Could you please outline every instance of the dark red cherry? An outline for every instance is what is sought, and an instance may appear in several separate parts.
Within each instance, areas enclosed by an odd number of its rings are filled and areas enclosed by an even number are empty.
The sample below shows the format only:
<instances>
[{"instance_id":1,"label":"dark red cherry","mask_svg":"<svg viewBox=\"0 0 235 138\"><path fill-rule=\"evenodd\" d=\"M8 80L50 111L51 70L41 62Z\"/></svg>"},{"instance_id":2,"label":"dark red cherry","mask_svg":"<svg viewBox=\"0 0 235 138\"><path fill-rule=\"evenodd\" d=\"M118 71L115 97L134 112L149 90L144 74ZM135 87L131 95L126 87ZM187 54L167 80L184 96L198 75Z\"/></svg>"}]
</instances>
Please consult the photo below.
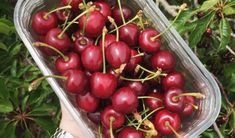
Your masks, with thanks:
<instances>
[{"instance_id":1,"label":"dark red cherry","mask_svg":"<svg viewBox=\"0 0 235 138\"><path fill-rule=\"evenodd\" d=\"M67 79L64 84L65 88L68 91L66 92L77 94L83 94L84 91L88 84L88 82L87 77L83 71L74 69L72 69L65 71L63 74L63 76L67 77Z\"/></svg>"},{"instance_id":2,"label":"dark red cherry","mask_svg":"<svg viewBox=\"0 0 235 138\"><path fill-rule=\"evenodd\" d=\"M109 119L113 119L112 125L112 129L114 130L122 126L123 125L125 120L124 115L114 110L111 106L107 106L101 113L101 122L104 127L108 129L110 128L110 122L111 120Z\"/></svg>"},{"instance_id":3,"label":"dark red cherry","mask_svg":"<svg viewBox=\"0 0 235 138\"><path fill-rule=\"evenodd\" d=\"M139 54L136 50L132 49L131 50L131 56L130 60L127 64L125 68L125 70L129 72L133 72L135 70L136 66L142 62L143 58L142 56L134 57L135 56Z\"/></svg>"},{"instance_id":4,"label":"dark red cherry","mask_svg":"<svg viewBox=\"0 0 235 138\"><path fill-rule=\"evenodd\" d=\"M97 6L95 7L98 8L100 13L107 19L109 15L110 17L112 13L111 12L111 8L109 4L103 1L98 1L93 3Z\"/></svg>"},{"instance_id":5,"label":"dark red cherry","mask_svg":"<svg viewBox=\"0 0 235 138\"><path fill-rule=\"evenodd\" d=\"M101 122L100 117L100 113L98 110L97 112L89 113L87 113L87 116L89 119L90 120L95 124L100 124Z\"/></svg>"},{"instance_id":6,"label":"dark red cherry","mask_svg":"<svg viewBox=\"0 0 235 138\"><path fill-rule=\"evenodd\" d=\"M121 113L126 114L130 113L136 110L138 105L138 99L136 93L135 95L135 91L128 87L123 87L119 89L114 93L114 95L112 97L112 105L115 110Z\"/></svg>"},{"instance_id":7,"label":"dark red cherry","mask_svg":"<svg viewBox=\"0 0 235 138\"><path fill-rule=\"evenodd\" d=\"M106 49L111 43L112 43L116 41L116 36L112 34L107 34L106 36L105 34L105 38L104 45ZM100 38L99 45L101 48L102 46L102 41Z\"/></svg>"},{"instance_id":8,"label":"dark red cherry","mask_svg":"<svg viewBox=\"0 0 235 138\"><path fill-rule=\"evenodd\" d=\"M94 45L94 40L91 38L87 37L83 35L78 36L80 37L76 36L75 35L76 38L74 44L74 51L80 54L81 54L83 50L87 47L91 45Z\"/></svg>"},{"instance_id":9,"label":"dark red cherry","mask_svg":"<svg viewBox=\"0 0 235 138\"><path fill-rule=\"evenodd\" d=\"M171 52L166 50L161 50L163 51L160 51L153 55L151 59L151 63L154 68L157 69L159 68L165 71L169 71L173 69L175 65L176 61L175 58Z\"/></svg>"},{"instance_id":10,"label":"dark red cherry","mask_svg":"<svg viewBox=\"0 0 235 138\"><path fill-rule=\"evenodd\" d=\"M160 107L163 107L163 102L164 98L163 94L162 94L159 92L152 92L150 93L146 96L152 97L154 98L149 98L145 99L145 103L147 107L151 110L154 110Z\"/></svg>"},{"instance_id":11,"label":"dark red cherry","mask_svg":"<svg viewBox=\"0 0 235 138\"><path fill-rule=\"evenodd\" d=\"M94 38L95 37L99 37L97 36L101 35L103 27L105 26L106 19L105 18L100 12L95 10L95 11L90 12L87 16L86 18L86 15L83 15L79 20L79 27L82 28L84 27L85 24L85 34L86 36ZM86 21L86 25L85 23Z\"/></svg>"},{"instance_id":12,"label":"dark red cherry","mask_svg":"<svg viewBox=\"0 0 235 138\"><path fill-rule=\"evenodd\" d=\"M109 64L114 68L118 68L123 64L125 64L129 62L131 56L131 52L130 49L126 43L119 41L118 42L114 42L108 46L108 48L106 50L106 57Z\"/></svg>"},{"instance_id":13,"label":"dark red cherry","mask_svg":"<svg viewBox=\"0 0 235 138\"><path fill-rule=\"evenodd\" d=\"M91 45L87 47L86 47L82 53L81 56L81 60L84 68L90 71L95 72L95 71L99 71L102 69L102 65L103 61L102 58L102 53L101 49L97 46Z\"/></svg>"},{"instance_id":14,"label":"dark red cherry","mask_svg":"<svg viewBox=\"0 0 235 138\"><path fill-rule=\"evenodd\" d=\"M131 88L131 89L135 91L136 95L141 96L141 95L145 95L146 91L147 93L148 87L148 83L142 83L137 81L135 82L127 82L127 86Z\"/></svg>"},{"instance_id":15,"label":"dark red cherry","mask_svg":"<svg viewBox=\"0 0 235 138\"><path fill-rule=\"evenodd\" d=\"M111 130L104 127L102 127L102 138L111 138L110 131ZM117 138L117 135L115 131L113 133L114 138Z\"/></svg>"},{"instance_id":16,"label":"dark red cherry","mask_svg":"<svg viewBox=\"0 0 235 138\"><path fill-rule=\"evenodd\" d=\"M211 28L207 28L204 34L208 37L211 37L212 33L213 32Z\"/></svg>"},{"instance_id":17,"label":"dark red cherry","mask_svg":"<svg viewBox=\"0 0 235 138\"><path fill-rule=\"evenodd\" d=\"M138 26L134 23L130 23L124 26L119 29L120 39L120 40L124 42L130 46L136 46L138 43L139 34L139 30Z\"/></svg>"},{"instance_id":18,"label":"dark red cherry","mask_svg":"<svg viewBox=\"0 0 235 138\"><path fill-rule=\"evenodd\" d=\"M180 113L181 112L182 112L184 104L184 96L180 97L176 97L179 96L181 93L182 95L182 90L178 88L171 88L167 90L164 94L164 104L167 110L174 112Z\"/></svg>"},{"instance_id":19,"label":"dark red cherry","mask_svg":"<svg viewBox=\"0 0 235 138\"><path fill-rule=\"evenodd\" d=\"M70 10L66 9L64 10L57 10L55 13L57 17L62 23L67 20L68 20L68 21L72 19L73 15L73 14Z\"/></svg>"},{"instance_id":20,"label":"dark red cherry","mask_svg":"<svg viewBox=\"0 0 235 138\"><path fill-rule=\"evenodd\" d=\"M184 85L184 77L182 73L177 71L175 71L168 73L167 76L165 76L162 80L162 84L165 90L169 89L169 88L173 87L181 89L183 89Z\"/></svg>"},{"instance_id":21,"label":"dark red cherry","mask_svg":"<svg viewBox=\"0 0 235 138\"><path fill-rule=\"evenodd\" d=\"M79 11L79 4L83 2L83 0L62 0L63 4L66 5L71 5L72 6L72 10L75 12Z\"/></svg>"},{"instance_id":22,"label":"dark red cherry","mask_svg":"<svg viewBox=\"0 0 235 138\"><path fill-rule=\"evenodd\" d=\"M118 138L145 138L142 132L135 129L136 128L130 127L126 127L122 129L118 135Z\"/></svg>"},{"instance_id":23,"label":"dark red cherry","mask_svg":"<svg viewBox=\"0 0 235 138\"><path fill-rule=\"evenodd\" d=\"M66 70L73 69L80 69L81 67L81 63L79 55L73 52L71 52L65 56L69 57L68 58L68 59L66 62L63 57L61 57L57 58L55 62L55 66L58 72L62 73L66 71Z\"/></svg>"},{"instance_id":24,"label":"dark red cherry","mask_svg":"<svg viewBox=\"0 0 235 138\"><path fill-rule=\"evenodd\" d=\"M37 12L32 16L32 27L35 32L40 35L44 35L50 30L53 28L56 28L58 25L58 20L55 14L53 13L49 14L46 18L45 16L47 13L46 11L42 10Z\"/></svg>"},{"instance_id":25,"label":"dark red cherry","mask_svg":"<svg viewBox=\"0 0 235 138\"><path fill-rule=\"evenodd\" d=\"M161 46L161 40L159 36L158 38L154 39L152 39L160 33L155 29L146 29L142 31L139 36L139 45L142 50L148 53L153 53L159 51Z\"/></svg>"},{"instance_id":26,"label":"dark red cherry","mask_svg":"<svg viewBox=\"0 0 235 138\"><path fill-rule=\"evenodd\" d=\"M93 96L94 94L96 97L103 98L108 98L113 94L116 89L117 85L117 80L115 76L111 74L106 74L98 72L97 72L93 74L90 80L90 83Z\"/></svg>"},{"instance_id":27,"label":"dark red cherry","mask_svg":"<svg viewBox=\"0 0 235 138\"><path fill-rule=\"evenodd\" d=\"M181 125L181 121L179 115L175 113L171 113L170 111L164 109L164 110L159 111L155 116L154 119L154 124L156 129L161 133L167 135L173 134L173 132L167 124L167 123L176 131L178 131L180 129Z\"/></svg>"},{"instance_id":28,"label":"dark red cherry","mask_svg":"<svg viewBox=\"0 0 235 138\"><path fill-rule=\"evenodd\" d=\"M188 116L192 115L192 113L196 110L195 107L192 106L196 106L195 103L195 98L191 96L185 96L184 99L184 106L183 110L181 114L182 117L190 117Z\"/></svg>"},{"instance_id":29,"label":"dark red cherry","mask_svg":"<svg viewBox=\"0 0 235 138\"><path fill-rule=\"evenodd\" d=\"M60 28L54 28L50 30L46 35L45 39L45 43L46 43L52 46L60 51L64 53L70 48L71 42L69 37L65 32L61 38L59 36L62 31ZM55 53L53 52L52 52L53 54Z\"/></svg>"},{"instance_id":30,"label":"dark red cherry","mask_svg":"<svg viewBox=\"0 0 235 138\"><path fill-rule=\"evenodd\" d=\"M123 23L120 10L118 5L117 5L113 8L112 12L112 16L117 24L119 25L123 24ZM131 7L130 9L127 5L122 5L122 10L125 20L126 21L131 18L132 18L133 14L132 9L131 11Z\"/></svg>"},{"instance_id":31,"label":"dark red cherry","mask_svg":"<svg viewBox=\"0 0 235 138\"><path fill-rule=\"evenodd\" d=\"M89 113L94 112L98 109L100 100L96 97L94 96L89 92L88 92L84 95L78 95L76 98L77 106L84 111Z\"/></svg>"}]
</instances>

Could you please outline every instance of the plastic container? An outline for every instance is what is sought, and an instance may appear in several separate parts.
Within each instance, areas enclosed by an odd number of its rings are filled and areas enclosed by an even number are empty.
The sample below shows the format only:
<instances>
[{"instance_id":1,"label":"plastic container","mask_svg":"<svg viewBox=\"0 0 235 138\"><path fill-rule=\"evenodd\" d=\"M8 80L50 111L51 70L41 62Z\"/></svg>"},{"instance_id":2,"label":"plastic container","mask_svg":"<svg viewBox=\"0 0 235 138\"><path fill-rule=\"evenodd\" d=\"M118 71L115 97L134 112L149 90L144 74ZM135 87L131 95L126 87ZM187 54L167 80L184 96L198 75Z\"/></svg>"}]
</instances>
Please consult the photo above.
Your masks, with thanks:
<instances>
[{"instance_id":1,"label":"plastic container","mask_svg":"<svg viewBox=\"0 0 235 138\"><path fill-rule=\"evenodd\" d=\"M194 54L185 42L176 31L173 27L163 35L163 44L165 48L173 51L177 59L178 59L177 68L182 71L186 78L187 86L187 90L196 90L206 95L206 99L197 101L199 102L199 109L193 117L193 119L187 122L184 126L179 133L185 137L189 138L194 138L211 126L219 114L221 102L221 95L218 87L215 81L209 72L205 68L199 60ZM60 2L57 0L19 0L15 8L14 19L15 25L18 32L25 45L29 51L36 63L44 75L49 75L53 74L53 68L47 61L37 49L32 46L35 36L31 30L31 17L34 12L40 9L45 8L50 8L55 7L55 3ZM95 137L96 128L95 125L88 120L85 114L80 111L73 106L73 97L66 95L66 93L56 80L49 77L47 80L57 95L65 105L68 110L72 115L81 129L83 134L82 134L84 138L91 138ZM122 0L129 3L127 4L135 10L142 9L144 12L145 16L151 20L156 28L160 31L164 30L168 25L169 27L169 22L163 14L158 8L152 0L130 0L132 1Z\"/></svg>"}]
</instances>

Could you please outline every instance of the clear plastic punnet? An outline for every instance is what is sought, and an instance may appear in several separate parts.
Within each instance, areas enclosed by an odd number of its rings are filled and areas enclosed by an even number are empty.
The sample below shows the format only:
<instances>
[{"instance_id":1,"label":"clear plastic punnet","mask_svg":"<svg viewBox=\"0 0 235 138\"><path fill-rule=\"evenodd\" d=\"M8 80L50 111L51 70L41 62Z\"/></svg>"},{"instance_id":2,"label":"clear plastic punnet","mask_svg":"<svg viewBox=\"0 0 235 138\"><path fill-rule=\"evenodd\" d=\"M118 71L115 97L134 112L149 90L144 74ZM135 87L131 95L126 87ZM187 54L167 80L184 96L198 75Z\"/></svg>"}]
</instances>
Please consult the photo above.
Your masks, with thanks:
<instances>
[{"instance_id":1,"label":"clear plastic punnet","mask_svg":"<svg viewBox=\"0 0 235 138\"><path fill-rule=\"evenodd\" d=\"M177 59L177 69L183 73L186 80L186 86L187 90L196 91L203 93L206 97L204 100L198 100L199 109L192 118L188 121L184 122L184 126L179 133L186 138L194 138L200 134L212 125L216 119L218 115L220 110L221 100L221 95L218 87L214 79L195 55L177 32L172 26L162 37L162 41L164 49L168 49L172 51ZM31 44L36 41L36 36L31 29L31 17L33 13L41 9L50 9L55 7L59 2L59 0L18 0L17 4L15 8L14 17L14 21L16 29L19 35L33 58L40 69L44 75L52 75L54 71L54 67L43 55L39 50ZM97 133L97 125L89 121L85 113L76 108L73 96L69 96L58 81L52 78L48 78L47 80L57 95L64 104L82 130L82 136L85 138L95 138ZM142 9L146 17L153 23L153 27L160 31L162 31L167 28L170 24L167 19L160 10L155 4L152 0L122 0L122 2L127 3L132 9L136 11Z\"/></svg>"}]
</instances>

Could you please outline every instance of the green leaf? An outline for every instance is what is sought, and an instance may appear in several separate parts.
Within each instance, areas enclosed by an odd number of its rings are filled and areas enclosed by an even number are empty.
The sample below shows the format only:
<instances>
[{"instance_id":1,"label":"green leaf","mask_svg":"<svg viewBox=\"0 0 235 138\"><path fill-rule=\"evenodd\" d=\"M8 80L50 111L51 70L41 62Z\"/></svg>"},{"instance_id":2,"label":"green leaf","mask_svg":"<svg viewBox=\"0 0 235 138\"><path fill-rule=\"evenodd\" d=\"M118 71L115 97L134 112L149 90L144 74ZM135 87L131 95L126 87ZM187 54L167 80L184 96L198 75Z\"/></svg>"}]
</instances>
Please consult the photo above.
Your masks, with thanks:
<instances>
[{"instance_id":1,"label":"green leaf","mask_svg":"<svg viewBox=\"0 0 235 138\"><path fill-rule=\"evenodd\" d=\"M7 99L0 99L0 112L3 113L8 113L13 111L13 106L11 102Z\"/></svg>"},{"instance_id":2,"label":"green leaf","mask_svg":"<svg viewBox=\"0 0 235 138\"><path fill-rule=\"evenodd\" d=\"M228 15L232 15L235 14L235 8L233 7L227 7L223 9L223 13L228 16Z\"/></svg>"},{"instance_id":3,"label":"green leaf","mask_svg":"<svg viewBox=\"0 0 235 138\"><path fill-rule=\"evenodd\" d=\"M210 23L210 22L213 18L215 14L215 12L212 12L208 14L199 20L197 21L197 25L193 31L191 33L189 37L189 44L191 48L194 48L198 43L201 39L206 29Z\"/></svg>"},{"instance_id":4,"label":"green leaf","mask_svg":"<svg viewBox=\"0 0 235 138\"><path fill-rule=\"evenodd\" d=\"M0 78L0 98L4 99L8 99L9 97L9 91L8 91L4 80Z\"/></svg>"},{"instance_id":5,"label":"green leaf","mask_svg":"<svg viewBox=\"0 0 235 138\"><path fill-rule=\"evenodd\" d=\"M42 105L33 109L29 114L32 116L49 116L51 113L56 111L56 107L53 105L43 104L45 105Z\"/></svg>"},{"instance_id":6,"label":"green leaf","mask_svg":"<svg viewBox=\"0 0 235 138\"><path fill-rule=\"evenodd\" d=\"M0 22L0 34L10 35L11 31L12 33L12 28L3 22Z\"/></svg>"},{"instance_id":7,"label":"green leaf","mask_svg":"<svg viewBox=\"0 0 235 138\"><path fill-rule=\"evenodd\" d=\"M24 138L33 138L34 137L31 131L27 129L24 134Z\"/></svg>"},{"instance_id":8,"label":"green leaf","mask_svg":"<svg viewBox=\"0 0 235 138\"><path fill-rule=\"evenodd\" d=\"M5 132L5 129L9 123L9 121L7 121L3 120L5 121L0 121L0 127L1 125L0 133L0 137L4 136Z\"/></svg>"},{"instance_id":9,"label":"green leaf","mask_svg":"<svg viewBox=\"0 0 235 138\"><path fill-rule=\"evenodd\" d=\"M234 109L230 117L229 121L229 125L231 129L235 130L235 112Z\"/></svg>"},{"instance_id":10,"label":"green leaf","mask_svg":"<svg viewBox=\"0 0 235 138\"><path fill-rule=\"evenodd\" d=\"M13 123L9 123L5 129L4 137L9 138L16 138L15 132L16 128L16 124L18 123L14 122L11 122Z\"/></svg>"},{"instance_id":11,"label":"green leaf","mask_svg":"<svg viewBox=\"0 0 235 138\"><path fill-rule=\"evenodd\" d=\"M230 25L228 21L225 19L221 19L219 27L220 31L221 42L219 48L219 50L224 49L227 44L228 46L229 41L230 43L231 34L232 30Z\"/></svg>"},{"instance_id":12,"label":"green leaf","mask_svg":"<svg viewBox=\"0 0 235 138\"><path fill-rule=\"evenodd\" d=\"M204 2L200 8L199 11L206 11L210 9L216 5L219 1L220 0L208 0Z\"/></svg>"},{"instance_id":13,"label":"green leaf","mask_svg":"<svg viewBox=\"0 0 235 138\"><path fill-rule=\"evenodd\" d=\"M186 23L195 13L195 11L187 10L186 11L182 11L177 19L174 24L174 27L178 30L184 27L184 23L185 25Z\"/></svg>"},{"instance_id":14,"label":"green leaf","mask_svg":"<svg viewBox=\"0 0 235 138\"><path fill-rule=\"evenodd\" d=\"M216 133L212 131L213 132L205 132L201 135L203 135L203 138L217 138L218 137Z\"/></svg>"},{"instance_id":15,"label":"green leaf","mask_svg":"<svg viewBox=\"0 0 235 138\"><path fill-rule=\"evenodd\" d=\"M11 68L11 76L16 77L17 73L17 64L18 60L14 60L12 65Z\"/></svg>"},{"instance_id":16,"label":"green leaf","mask_svg":"<svg viewBox=\"0 0 235 138\"><path fill-rule=\"evenodd\" d=\"M29 96L30 95L27 95L23 97L22 104L22 111L25 111L27 107Z\"/></svg>"},{"instance_id":17,"label":"green leaf","mask_svg":"<svg viewBox=\"0 0 235 138\"><path fill-rule=\"evenodd\" d=\"M42 127L44 131L45 130L48 134L52 135L50 134L53 134L57 126L55 125L51 119L43 118L36 118L35 121L38 125Z\"/></svg>"},{"instance_id":18,"label":"green leaf","mask_svg":"<svg viewBox=\"0 0 235 138\"><path fill-rule=\"evenodd\" d=\"M10 55L13 56L15 56L21 51L22 43L18 43L20 44L15 45L11 51L10 50Z\"/></svg>"},{"instance_id":19,"label":"green leaf","mask_svg":"<svg viewBox=\"0 0 235 138\"><path fill-rule=\"evenodd\" d=\"M8 51L7 47L4 43L0 42L0 50Z\"/></svg>"},{"instance_id":20,"label":"green leaf","mask_svg":"<svg viewBox=\"0 0 235 138\"><path fill-rule=\"evenodd\" d=\"M228 84L228 89L229 93L235 93L235 73L232 73L231 76L230 80Z\"/></svg>"}]
</instances>

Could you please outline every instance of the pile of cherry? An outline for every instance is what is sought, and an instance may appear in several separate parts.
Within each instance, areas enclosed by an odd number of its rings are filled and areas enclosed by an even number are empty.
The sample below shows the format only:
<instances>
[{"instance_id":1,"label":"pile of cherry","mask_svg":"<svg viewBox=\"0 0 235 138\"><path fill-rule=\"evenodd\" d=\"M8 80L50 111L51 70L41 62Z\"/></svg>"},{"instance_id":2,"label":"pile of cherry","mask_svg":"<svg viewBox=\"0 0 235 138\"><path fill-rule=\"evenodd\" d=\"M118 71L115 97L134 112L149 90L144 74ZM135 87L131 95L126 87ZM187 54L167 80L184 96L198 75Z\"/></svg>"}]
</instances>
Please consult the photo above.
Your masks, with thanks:
<instances>
[{"instance_id":1,"label":"pile of cherry","mask_svg":"<svg viewBox=\"0 0 235 138\"><path fill-rule=\"evenodd\" d=\"M54 64L58 74L44 77L53 77L61 80L63 86L67 93L76 95L76 106L87 113L88 117L94 122L99 125L98 137L138 138L147 137L152 138L171 135L181 137L178 132L182 126L182 121L193 116L194 113L198 108L196 99L201 99L206 97L200 93L185 92L184 88L185 82L183 74L179 71L175 71L176 60L172 52L161 48L161 34L155 29L151 27L141 11L135 12L119 0L110 2L100 1L87 2L80 0L62 0L58 7L51 11L41 10L35 13L32 17L32 28L38 36L37 41L33 45L39 48L46 57L54 57L55 61ZM39 79L33 82L31 86L35 87L37 82L43 79Z\"/></svg>"}]
</instances>

